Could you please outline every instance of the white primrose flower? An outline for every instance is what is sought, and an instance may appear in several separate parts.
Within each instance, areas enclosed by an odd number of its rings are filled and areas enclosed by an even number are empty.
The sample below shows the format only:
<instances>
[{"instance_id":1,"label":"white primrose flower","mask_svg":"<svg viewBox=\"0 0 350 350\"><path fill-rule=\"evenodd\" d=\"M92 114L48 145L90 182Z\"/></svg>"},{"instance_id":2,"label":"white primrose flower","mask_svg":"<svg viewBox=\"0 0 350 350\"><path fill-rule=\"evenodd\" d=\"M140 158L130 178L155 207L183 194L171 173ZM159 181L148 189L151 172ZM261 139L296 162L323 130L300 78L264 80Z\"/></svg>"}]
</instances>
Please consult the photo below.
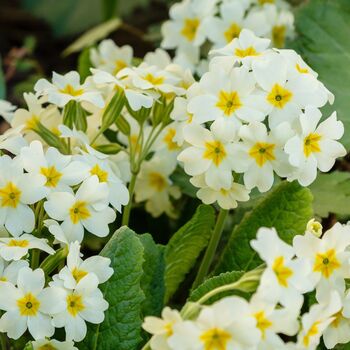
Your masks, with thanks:
<instances>
[{"instance_id":1,"label":"white primrose flower","mask_svg":"<svg viewBox=\"0 0 350 350\"><path fill-rule=\"evenodd\" d=\"M9 124L12 120L14 115L14 111L16 110L16 106L12 105L10 102L0 99L0 116L3 117Z\"/></svg>"},{"instance_id":2,"label":"white primrose flower","mask_svg":"<svg viewBox=\"0 0 350 350\"><path fill-rule=\"evenodd\" d=\"M319 124L322 114L317 108L309 106L305 108L305 112L300 115L299 122L299 132L285 144L285 151L289 156L289 162L299 169L290 177L291 180L296 179L304 186L311 184L316 178L318 169L323 172L328 172L334 165L336 158L341 157L346 155L346 151L342 143L335 141L340 139L344 133L344 126L342 122L337 120L336 111L328 118Z\"/></svg>"},{"instance_id":3,"label":"white primrose flower","mask_svg":"<svg viewBox=\"0 0 350 350\"><path fill-rule=\"evenodd\" d=\"M157 48L156 50L152 52L148 52L144 57L143 62L151 66L155 66L160 69L166 69L172 62L170 55L164 50L160 48Z\"/></svg>"},{"instance_id":4,"label":"white primrose flower","mask_svg":"<svg viewBox=\"0 0 350 350\"><path fill-rule=\"evenodd\" d=\"M281 177L289 176L294 168L289 164L287 155L283 150L286 143L294 133L288 123L286 122L280 124L269 132L264 124L259 122L253 122L247 125L244 125L240 128L239 135L242 141L237 144L234 150L234 170L239 173L244 173L244 184L249 189L257 187L260 192L268 191L272 186L274 182L274 171Z\"/></svg>"},{"instance_id":5,"label":"white primrose flower","mask_svg":"<svg viewBox=\"0 0 350 350\"><path fill-rule=\"evenodd\" d=\"M9 282L15 285L17 283L18 275L19 271L24 267L29 267L29 263L27 261L23 260L13 261L9 263L1 258L0 259L0 282Z\"/></svg>"},{"instance_id":6,"label":"white primrose flower","mask_svg":"<svg viewBox=\"0 0 350 350\"><path fill-rule=\"evenodd\" d=\"M77 242L69 244L69 252L67 258L67 266L61 269L59 273L59 277L63 282L65 288L70 289L74 289L82 278L91 273L95 274L98 279L98 283L103 283L107 281L113 274L113 269L109 266L111 262L109 258L107 258L100 256L92 256L84 260L81 259L80 246L81 245Z\"/></svg>"},{"instance_id":7,"label":"white primrose flower","mask_svg":"<svg viewBox=\"0 0 350 350\"><path fill-rule=\"evenodd\" d=\"M316 297L319 302L327 300L331 291L336 290L343 294L345 288L345 283L344 279L350 277L350 253L347 249L350 244L350 226L337 223L329 230L325 232L321 239L307 231L304 235L298 235L294 237L293 244L296 254L299 258L303 258L311 267L308 278L316 288Z\"/></svg>"},{"instance_id":8,"label":"white primrose flower","mask_svg":"<svg viewBox=\"0 0 350 350\"><path fill-rule=\"evenodd\" d=\"M1 135L0 136L0 149L2 150L6 150L11 153L17 156L20 152L21 148L27 146L27 142L23 136L22 133L23 126L20 126L16 128L11 128L7 130Z\"/></svg>"},{"instance_id":9,"label":"white primrose flower","mask_svg":"<svg viewBox=\"0 0 350 350\"><path fill-rule=\"evenodd\" d=\"M300 310L303 300L302 294L313 289L313 285L309 282L308 277L310 270L310 265L301 259L292 259L295 255L293 247L284 242L279 238L275 229L264 228L260 228L257 233L257 239L251 241L251 245L255 251L257 251L261 259L266 262L267 266L261 278L260 284L258 288L258 293L267 301L274 303L280 302L284 307L291 307L295 310Z\"/></svg>"},{"instance_id":10,"label":"white primrose flower","mask_svg":"<svg viewBox=\"0 0 350 350\"><path fill-rule=\"evenodd\" d=\"M285 121L293 122L298 119L302 109L309 105L317 107L321 107L326 104L329 96L328 91L321 86L316 78L310 74L288 75L288 66L286 58L276 52L272 52L259 60L255 60L252 64L253 74L258 84L261 88L262 108L269 117L269 126L272 128Z\"/></svg>"},{"instance_id":11,"label":"white primrose flower","mask_svg":"<svg viewBox=\"0 0 350 350\"><path fill-rule=\"evenodd\" d=\"M128 45L122 46L120 47L116 45L114 41L110 39L105 40L101 41L97 48L91 48L90 53L90 58L92 63L94 67L108 72L115 75L122 69L126 67L131 66L132 62L133 54L133 48Z\"/></svg>"},{"instance_id":12,"label":"white primrose flower","mask_svg":"<svg viewBox=\"0 0 350 350\"><path fill-rule=\"evenodd\" d=\"M62 124L58 126L59 134L60 138L67 139L71 142L71 144L77 147L81 146L85 146L85 145L90 143L89 138L83 131L79 130L78 131L74 125L72 129L71 129L65 125ZM73 150L75 149L72 146Z\"/></svg>"},{"instance_id":13,"label":"white primrose flower","mask_svg":"<svg viewBox=\"0 0 350 350\"><path fill-rule=\"evenodd\" d=\"M35 217L33 211L29 206L43 199L47 195L47 190L44 186L46 181L44 176L24 173L23 169L18 158L12 159L7 155L0 157L0 225L4 225L11 234L17 236L25 232L29 233L33 231L35 222Z\"/></svg>"},{"instance_id":14,"label":"white primrose flower","mask_svg":"<svg viewBox=\"0 0 350 350\"><path fill-rule=\"evenodd\" d=\"M51 192L54 191L69 191L71 186L76 185L82 181L83 166L84 164L76 161L72 161L72 156L62 155L55 147L50 147L44 152L42 143L39 141L32 141L30 145L21 149L20 158L24 168L28 173L34 175L38 174L43 175L46 179L45 187Z\"/></svg>"},{"instance_id":15,"label":"white primrose flower","mask_svg":"<svg viewBox=\"0 0 350 350\"><path fill-rule=\"evenodd\" d=\"M39 340L33 341L31 344L33 348L33 350L77 350L79 349L75 347L73 342L71 341L65 341L61 342L54 339L41 339Z\"/></svg>"},{"instance_id":16,"label":"white primrose flower","mask_svg":"<svg viewBox=\"0 0 350 350\"><path fill-rule=\"evenodd\" d=\"M181 147L176 140L178 139L177 134L180 130L181 126L174 122L167 125L160 134L156 140L152 148L157 154L162 153L162 157L172 157L176 158L180 151Z\"/></svg>"},{"instance_id":17,"label":"white primrose flower","mask_svg":"<svg viewBox=\"0 0 350 350\"><path fill-rule=\"evenodd\" d=\"M192 176L205 175L205 181L208 186L216 190L225 189L229 189L232 184L232 171L234 163L233 150L235 146L234 142L237 138L235 131L230 128L222 127L222 123L212 123L210 131L201 126L193 124L184 130L184 135L185 139L190 145L178 155L178 160L184 163L184 168L186 173Z\"/></svg>"},{"instance_id":18,"label":"white primrose flower","mask_svg":"<svg viewBox=\"0 0 350 350\"><path fill-rule=\"evenodd\" d=\"M180 189L174 185L169 177L174 171L176 167L176 160L171 157L160 157L156 155L149 161L143 162L140 173L138 175L135 187L135 202L141 202L146 201L145 209L155 217L159 217L163 212L172 217L176 216L173 205L170 198L178 199L181 195Z\"/></svg>"},{"instance_id":19,"label":"white primrose flower","mask_svg":"<svg viewBox=\"0 0 350 350\"><path fill-rule=\"evenodd\" d=\"M44 203L44 207L48 215L55 220L62 221L61 225L63 230L76 238L81 243L84 233L84 228L93 234L99 237L104 237L108 235L109 231L108 224L114 222L116 215L114 210L108 206L108 201L109 191L106 183L100 183L98 177L94 175L83 182L75 194L68 192L53 192L48 196L48 200Z\"/></svg>"},{"instance_id":20,"label":"white primrose flower","mask_svg":"<svg viewBox=\"0 0 350 350\"><path fill-rule=\"evenodd\" d=\"M150 343L152 350L171 350L168 344L168 339L173 333L173 328L175 324L182 322L182 319L180 314L177 310L173 310L166 306L163 310L160 318L152 316L145 317L142 327L144 330L153 335L151 339Z\"/></svg>"},{"instance_id":21,"label":"white primrose flower","mask_svg":"<svg viewBox=\"0 0 350 350\"><path fill-rule=\"evenodd\" d=\"M80 84L80 77L79 73L75 71L72 71L64 75L61 75L53 72L52 83L51 83L45 79L41 79L35 84L34 89L39 96L47 96L48 102L52 103L60 107L64 107L69 101L88 102L98 107L103 108L104 106L104 101L100 92L93 88L87 80L84 84Z\"/></svg>"},{"instance_id":22,"label":"white primrose flower","mask_svg":"<svg viewBox=\"0 0 350 350\"><path fill-rule=\"evenodd\" d=\"M228 297L221 300L209 307L204 307L195 321L187 321L176 323L173 327L173 334L168 340L171 349L194 350L221 349L237 349L241 350L248 349L255 349L260 339L260 332L256 327L256 320L252 314L249 305L244 299L237 297Z\"/></svg>"},{"instance_id":23,"label":"white primrose flower","mask_svg":"<svg viewBox=\"0 0 350 350\"><path fill-rule=\"evenodd\" d=\"M86 322L97 324L102 323L104 319L104 313L108 308L108 304L103 297L102 293L98 288L99 281L95 274L91 273L83 277L77 284L74 290L63 288L63 282L56 278L50 284L50 286L54 286L58 288L63 295L61 296L60 300L56 300L60 307L57 307L55 311L50 314L53 316L52 323L57 328L65 327L66 339L79 342L85 338L87 330Z\"/></svg>"},{"instance_id":24,"label":"white primrose flower","mask_svg":"<svg viewBox=\"0 0 350 350\"><path fill-rule=\"evenodd\" d=\"M30 234L24 234L19 237L0 237L0 257L7 261L16 260L16 261L27 255L30 249L38 249L45 252L49 254L54 254L55 252L47 243L47 239L38 238Z\"/></svg>"},{"instance_id":25,"label":"white primrose flower","mask_svg":"<svg viewBox=\"0 0 350 350\"><path fill-rule=\"evenodd\" d=\"M50 313L56 310L59 306L62 293L59 289L50 287L44 289L45 283L44 271L40 269L32 270L28 267L24 267L18 272L17 287L9 282L4 282L0 283L0 309L5 311L0 320L0 331L7 333L8 337L16 339L22 336L27 329L34 339L42 339L54 335L54 327L51 322Z\"/></svg>"},{"instance_id":26,"label":"white primrose flower","mask_svg":"<svg viewBox=\"0 0 350 350\"><path fill-rule=\"evenodd\" d=\"M205 204L211 204L216 202L222 208L227 210L235 208L238 206L238 202L244 202L249 200L249 196L250 190L246 189L246 187L238 183L232 182L231 187L228 189L223 188L216 190L210 187L206 184L204 175L191 177L190 181L194 186L200 188L195 195Z\"/></svg>"},{"instance_id":27,"label":"white primrose flower","mask_svg":"<svg viewBox=\"0 0 350 350\"><path fill-rule=\"evenodd\" d=\"M237 63L241 63L246 67L250 68L253 61L257 59L260 59L270 45L270 39L261 38L257 37L253 32L247 29L243 29L238 37L233 40L228 44L222 48L210 51L210 55L214 58L211 59L210 65L221 65L228 68L228 69L232 69Z\"/></svg>"},{"instance_id":28,"label":"white primrose flower","mask_svg":"<svg viewBox=\"0 0 350 350\"><path fill-rule=\"evenodd\" d=\"M320 341L321 336L327 328L335 319L334 315L341 310L341 300L339 295L336 291L332 291L328 300L321 304L315 304L310 307L310 311L302 316L301 322L302 324L302 328L298 335L298 349L303 349L307 350L312 349L316 349Z\"/></svg>"}]
</instances>

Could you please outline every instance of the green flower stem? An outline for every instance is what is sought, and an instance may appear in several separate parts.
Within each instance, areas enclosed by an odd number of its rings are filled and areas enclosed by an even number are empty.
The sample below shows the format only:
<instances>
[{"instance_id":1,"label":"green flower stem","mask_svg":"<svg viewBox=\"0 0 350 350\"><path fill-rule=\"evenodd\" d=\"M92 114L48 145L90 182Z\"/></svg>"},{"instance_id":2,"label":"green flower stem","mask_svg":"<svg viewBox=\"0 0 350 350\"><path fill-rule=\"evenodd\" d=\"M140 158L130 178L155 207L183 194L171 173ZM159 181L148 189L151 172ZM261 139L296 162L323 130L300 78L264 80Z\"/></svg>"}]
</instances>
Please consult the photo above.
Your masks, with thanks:
<instances>
[{"instance_id":1,"label":"green flower stem","mask_svg":"<svg viewBox=\"0 0 350 350\"><path fill-rule=\"evenodd\" d=\"M0 338L1 350L8 350L8 347L6 335L4 333L0 333Z\"/></svg>"},{"instance_id":2,"label":"green flower stem","mask_svg":"<svg viewBox=\"0 0 350 350\"><path fill-rule=\"evenodd\" d=\"M130 182L128 187L129 193L129 200L128 204L124 207L122 219L122 226L127 226L129 223L130 214L133 200L133 196L135 188L136 181L138 173L132 173L131 181Z\"/></svg>"},{"instance_id":3,"label":"green flower stem","mask_svg":"<svg viewBox=\"0 0 350 350\"><path fill-rule=\"evenodd\" d=\"M225 223L226 218L229 210L220 209L220 210L213 233L211 237L204 256L200 266L196 277L192 287L193 289L199 286L203 282L209 271L211 265L213 261L217 248L221 238Z\"/></svg>"}]
</instances>

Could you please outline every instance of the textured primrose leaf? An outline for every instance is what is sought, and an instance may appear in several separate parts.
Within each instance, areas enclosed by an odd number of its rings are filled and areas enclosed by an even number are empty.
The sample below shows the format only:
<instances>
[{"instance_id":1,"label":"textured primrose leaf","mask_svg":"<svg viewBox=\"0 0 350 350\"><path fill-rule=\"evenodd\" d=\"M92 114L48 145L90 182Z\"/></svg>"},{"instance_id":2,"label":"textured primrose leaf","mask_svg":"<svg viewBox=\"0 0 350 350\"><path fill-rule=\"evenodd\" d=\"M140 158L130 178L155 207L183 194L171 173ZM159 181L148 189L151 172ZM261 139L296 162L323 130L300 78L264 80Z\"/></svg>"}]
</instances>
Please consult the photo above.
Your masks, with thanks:
<instances>
[{"instance_id":1,"label":"textured primrose leaf","mask_svg":"<svg viewBox=\"0 0 350 350\"><path fill-rule=\"evenodd\" d=\"M215 274L228 271L248 271L260 265L261 261L256 252L250 247L250 241L255 238L257 232L260 227L276 227L280 237L288 243L291 243L294 236L304 232L307 223L311 217L313 212L312 207L312 195L309 189L301 187L297 182L282 182L261 201L257 204L253 210L245 215L242 220L234 229L215 270Z\"/></svg>"},{"instance_id":2,"label":"textured primrose leaf","mask_svg":"<svg viewBox=\"0 0 350 350\"><path fill-rule=\"evenodd\" d=\"M145 298L144 292L141 287L141 279L143 274L144 252L143 246L139 238L133 231L126 227L122 227L117 231L103 249L100 255L111 258L114 275L105 283L101 286L101 290L105 298L109 303L109 308L105 313L105 319L103 323L99 325L88 325L88 333L85 339L78 346L80 350L137 350L139 344L142 340L141 335L141 311Z\"/></svg>"},{"instance_id":3,"label":"textured primrose leaf","mask_svg":"<svg viewBox=\"0 0 350 350\"><path fill-rule=\"evenodd\" d=\"M165 297L165 304L175 292L187 274L195 264L202 250L206 247L210 237L215 220L214 209L210 206L200 205L191 219L173 235L165 249L165 260L166 264L165 277L166 292Z\"/></svg>"},{"instance_id":4,"label":"textured primrose leaf","mask_svg":"<svg viewBox=\"0 0 350 350\"><path fill-rule=\"evenodd\" d=\"M350 72L349 68L350 64L350 0L310 0L296 12L296 28L299 35L292 44L295 49L302 55L305 60L315 71L319 73L319 78L331 92L335 94L335 105L324 108L324 117L328 117L335 109L340 119L345 125L345 135L342 140L346 148L350 149L350 80Z\"/></svg>"},{"instance_id":5,"label":"textured primrose leaf","mask_svg":"<svg viewBox=\"0 0 350 350\"><path fill-rule=\"evenodd\" d=\"M313 205L315 214L321 217L327 217L331 213L345 216L350 215L350 173L337 171L327 174L319 174L315 182L309 187L314 197L314 201Z\"/></svg>"}]
</instances>

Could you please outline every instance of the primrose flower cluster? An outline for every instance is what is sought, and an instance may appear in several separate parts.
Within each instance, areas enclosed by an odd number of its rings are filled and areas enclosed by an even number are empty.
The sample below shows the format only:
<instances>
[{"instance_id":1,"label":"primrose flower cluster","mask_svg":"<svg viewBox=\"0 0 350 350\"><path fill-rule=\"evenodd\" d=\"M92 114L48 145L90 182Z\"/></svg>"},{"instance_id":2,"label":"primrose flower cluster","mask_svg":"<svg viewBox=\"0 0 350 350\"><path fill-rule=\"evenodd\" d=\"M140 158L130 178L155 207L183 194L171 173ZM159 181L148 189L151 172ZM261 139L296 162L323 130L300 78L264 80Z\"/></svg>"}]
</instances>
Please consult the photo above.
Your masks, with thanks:
<instances>
[{"instance_id":1,"label":"primrose flower cluster","mask_svg":"<svg viewBox=\"0 0 350 350\"><path fill-rule=\"evenodd\" d=\"M260 278L260 283L255 293L247 300L237 296L225 297L209 306L200 304L201 299L191 306L199 309L188 318L185 311L180 313L167 307L163 310L161 318L147 316L142 327L153 335L150 342L150 350L164 350L251 349L276 349L314 350L319 345L322 337L326 348L331 349L337 344L350 342L350 297L345 282L350 273L350 226L337 223L322 235L322 225L311 220L304 235L296 235L291 246L280 239L275 229L260 228L256 239L251 241L251 246L265 263L265 267ZM312 295L316 290L316 300L313 300ZM216 291L220 292L220 286Z\"/></svg>"},{"instance_id":2,"label":"primrose flower cluster","mask_svg":"<svg viewBox=\"0 0 350 350\"><path fill-rule=\"evenodd\" d=\"M294 16L287 2L283 0L199 0L184 0L173 5L170 10L170 19L163 24L162 29L163 39L161 45L163 49L175 49L175 62L196 72L201 75L207 64L207 59L208 50L223 47L239 36L242 29L249 29L259 36L271 39L274 47L284 47L286 39L294 36Z\"/></svg>"}]
</instances>

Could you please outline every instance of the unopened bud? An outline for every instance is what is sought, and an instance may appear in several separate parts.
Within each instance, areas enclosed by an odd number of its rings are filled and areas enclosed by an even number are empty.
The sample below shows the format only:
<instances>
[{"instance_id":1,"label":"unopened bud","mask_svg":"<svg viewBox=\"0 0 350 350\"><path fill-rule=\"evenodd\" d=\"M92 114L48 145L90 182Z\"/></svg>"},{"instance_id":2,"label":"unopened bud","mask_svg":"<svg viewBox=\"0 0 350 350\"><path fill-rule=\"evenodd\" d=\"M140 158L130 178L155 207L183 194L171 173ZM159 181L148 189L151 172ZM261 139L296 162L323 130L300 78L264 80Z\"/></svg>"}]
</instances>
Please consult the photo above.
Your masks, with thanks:
<instances>
[{"instance_id":1,"label":"unopened bud","mask_svg":"<svg viewBox=\"0 0 350 350\"><path fill-rule=\"evenodd\" d=\"M322 224L314 219L311 219L307 224L306 231L311 233L317 237L321 237L322 235L323 229Z\"/></svg>"}]
</instances>

